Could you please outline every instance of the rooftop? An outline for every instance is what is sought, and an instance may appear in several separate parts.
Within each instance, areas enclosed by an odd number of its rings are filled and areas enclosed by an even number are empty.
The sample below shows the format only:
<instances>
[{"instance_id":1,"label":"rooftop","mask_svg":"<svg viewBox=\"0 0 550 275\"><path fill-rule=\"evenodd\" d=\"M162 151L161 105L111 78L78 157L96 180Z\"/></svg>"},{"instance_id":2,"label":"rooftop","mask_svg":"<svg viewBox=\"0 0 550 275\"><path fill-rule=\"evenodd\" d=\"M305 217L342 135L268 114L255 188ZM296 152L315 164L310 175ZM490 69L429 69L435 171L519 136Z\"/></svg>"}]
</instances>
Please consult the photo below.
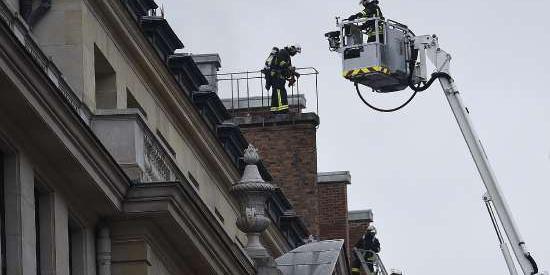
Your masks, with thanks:
<instances>
[{"instance_id":1,"label":"rooftop","mask_svg":"<svg viewBox=\"0 0 550 275\"><path fill-rule=\"evenodd\" d=\"M290 274L295 275L323 275L340 274L337 270L337 266L340 256L343 252L344 248L344 240L327 240L329 241L324 241L309 243L295 249L276 259L277 266L284 275Z\"/></svg>"}]
</instances>

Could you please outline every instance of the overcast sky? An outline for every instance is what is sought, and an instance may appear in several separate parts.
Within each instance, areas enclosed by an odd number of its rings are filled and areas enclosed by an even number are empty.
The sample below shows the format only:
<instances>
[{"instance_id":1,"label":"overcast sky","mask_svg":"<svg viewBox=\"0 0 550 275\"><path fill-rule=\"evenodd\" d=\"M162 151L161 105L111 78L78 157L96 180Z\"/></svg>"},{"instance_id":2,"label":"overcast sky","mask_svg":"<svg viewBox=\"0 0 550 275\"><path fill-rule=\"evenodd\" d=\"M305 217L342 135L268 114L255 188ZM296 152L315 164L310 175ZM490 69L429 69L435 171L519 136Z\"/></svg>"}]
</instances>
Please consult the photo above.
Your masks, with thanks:
<instances>
[{"instance_id":1,"label":"overcast sky","mask_svg":"<svg viewBox=\"0 0 550 275\"><path fill-rule=\"evenodd\" d=\"M490 220L481 199L484 188L465 143L439 85L434 85L399 113L383 114L367 109L358 99L351 83L341 77L341 58L336 54L328 51L324 33L334 29L334 16L346 16L360 10L356 0L317 1L313 0L161 0L156 2L165 6L167 18L186 46L185 51L196 53L220 53L224 72L260 69L271 47L298 41L303 47L303 54L294 59L295 66L314 66L320 70L320 97L321 125L318 132L319 171L350 170L353 184L349 187L349 205L351 210L373 208L382 246L382 256L386 266L402 269L407 275L501 275L507 272ZM550 193L550 94L548 86L550 59L548 53L550 41L549 1L545 0L464 0L460 1L440 0L382 0L381 6L386 17L405 23L417 34L437 34L444 49L453 55L452 71L465 102L470 108L474 123L484 143L491 162L523 236L542 268L550 270L550 229L548 197ZM406 91L401 94L367 96L381 106L395 106L411 92ZM309 95L310 104L315 99Z\"/></svg>"}]
</instances>

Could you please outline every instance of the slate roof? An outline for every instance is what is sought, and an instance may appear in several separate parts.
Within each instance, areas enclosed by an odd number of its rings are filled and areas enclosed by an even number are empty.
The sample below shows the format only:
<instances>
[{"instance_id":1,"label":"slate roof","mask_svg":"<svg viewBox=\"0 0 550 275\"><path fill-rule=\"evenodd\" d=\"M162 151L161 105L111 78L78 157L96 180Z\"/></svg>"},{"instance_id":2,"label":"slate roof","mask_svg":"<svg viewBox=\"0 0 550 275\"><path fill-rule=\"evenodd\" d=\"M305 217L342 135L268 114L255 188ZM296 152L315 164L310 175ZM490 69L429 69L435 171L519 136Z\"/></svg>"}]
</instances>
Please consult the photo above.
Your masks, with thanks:
<instances>
[{"instance_id":1,"label":"slate roof","mask_svg":"<svg viewBox=\"0 0 550 275\"><path fill-rule=\"evenodd\" d=\"M276 259L278 269L282 271L283 275L332 275L335 271L340 256L343 255L344 244L344 240L329 240L306 244L291 251Z\"/></svg>"}]
</instances>

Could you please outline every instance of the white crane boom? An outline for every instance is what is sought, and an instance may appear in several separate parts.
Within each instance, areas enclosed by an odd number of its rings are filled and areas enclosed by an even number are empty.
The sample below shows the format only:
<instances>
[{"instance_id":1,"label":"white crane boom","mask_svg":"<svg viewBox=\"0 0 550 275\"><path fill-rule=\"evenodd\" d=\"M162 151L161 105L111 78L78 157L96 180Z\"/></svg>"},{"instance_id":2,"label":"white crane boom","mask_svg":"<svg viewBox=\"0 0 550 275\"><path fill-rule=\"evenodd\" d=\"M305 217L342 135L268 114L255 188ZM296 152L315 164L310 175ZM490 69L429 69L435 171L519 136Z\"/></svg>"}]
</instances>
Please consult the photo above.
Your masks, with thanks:
<instances>
[{"instance_id":1,"label":"white crane boom","mask_svg":"<svg viewBox=\"0 0 550 275\"><path fill-rule=\"evenodd\" d=\"M452 78L444 77L439 77L439 81L463 135L490 198L518 262L522 270L525 275L532 275L538 273L538 269L526 247L524 240L521 237L508 205L501 191L494 173L491 167L482 143L474 129L469 115L469 111L463 103L459 91ZM421 60L424 53L435 67L437 73L444 73L450 76L450 66L451 56L439 47L437 36L418 36L414 38L414 48L420 51ZM420 66L426 66L426 64L420 64Z\"/></svg>"}]
</instances>

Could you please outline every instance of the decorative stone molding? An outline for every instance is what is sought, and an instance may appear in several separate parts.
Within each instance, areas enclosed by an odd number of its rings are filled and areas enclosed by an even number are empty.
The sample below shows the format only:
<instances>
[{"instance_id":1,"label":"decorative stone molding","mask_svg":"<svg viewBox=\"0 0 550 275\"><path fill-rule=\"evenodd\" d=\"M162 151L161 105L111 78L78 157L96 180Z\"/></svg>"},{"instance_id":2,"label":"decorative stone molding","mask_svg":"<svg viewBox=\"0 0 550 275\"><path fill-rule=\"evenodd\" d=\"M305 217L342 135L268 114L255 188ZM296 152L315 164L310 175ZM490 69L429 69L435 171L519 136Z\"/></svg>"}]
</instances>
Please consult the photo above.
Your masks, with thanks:
<instances>
[{"instance_id":1,"label":"decorative stone molding","mask_svg":"<svg viewBox=\"0 0 550 275\"><path fill-rule=\"evenodd\" d=\"M167 150L147 126L137 109L130 109L126 110L96 110L96 114L92 118L91 127L94 132L102 142L124 170L130 179L137 183L169 182L177 179L179 174L174 161L171 157Z\"/></svg>"},{"instance_id":2,"label":"decorative stone molding","mask_svg":"<svg viewBox=\"0 0 550 275\"><path fill-rule=\"evenodd\" d=\"M144 136L145 174L145 178L141 182L168 181L172 181L175 179L174 174L170 168L170 165L167 154L164 150L162 150L159 144L152 139L150 135L146 134Z\"/></svg>"},{"instance_id":3,"label":"decorative stone molding","mask_svg":"<svg viewBox=\"0 0 550 275\"><path fill-rule=\"evenodd\" d=\"M259 172L257 165L260 159L256 148L251 145L244 152L244 159L246 167L241 179L231 188L231 192L237 199L239 203L240 215L237 221L237 225L239 229L247 234L248 242L246 246L246 250L252 258L259 257L266 257L270 255L260 242L259 238L262 232L266 230L270 223L269 218L265 215L266 201L272 194L275 189L273 185L264 181Z\"/></svg>"}]
</instances>

